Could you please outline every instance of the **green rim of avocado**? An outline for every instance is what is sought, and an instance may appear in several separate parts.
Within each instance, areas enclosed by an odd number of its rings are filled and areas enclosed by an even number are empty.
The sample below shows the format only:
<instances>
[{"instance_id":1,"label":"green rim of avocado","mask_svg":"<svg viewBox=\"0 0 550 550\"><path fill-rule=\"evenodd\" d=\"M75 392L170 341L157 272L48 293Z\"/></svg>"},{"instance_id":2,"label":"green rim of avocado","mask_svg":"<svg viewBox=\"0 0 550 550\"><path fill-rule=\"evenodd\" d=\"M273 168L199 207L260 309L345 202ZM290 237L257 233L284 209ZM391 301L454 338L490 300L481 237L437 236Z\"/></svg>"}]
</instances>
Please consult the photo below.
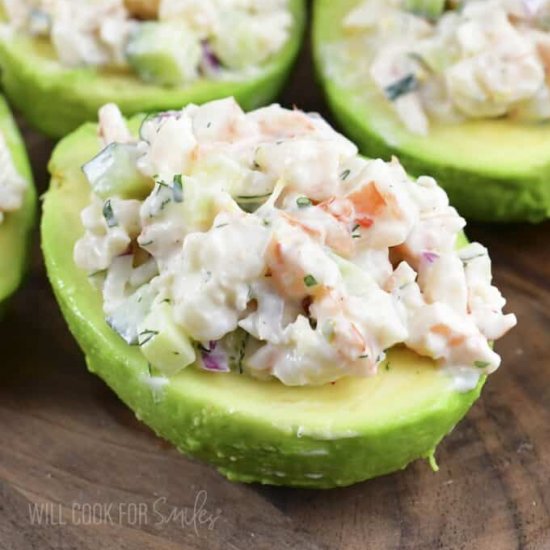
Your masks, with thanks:
<instances>
[{"instance_id":1,"label":"green rim of avocado","mask_svg":"<svg viewBox=\"0 0 550 550\"><path fill-rule=\"evenodd\" d=\"M0 315L5 308L8 299L17 289L23 276L27 263L29 243L34 222L36 206L36 196L32 180L32 175L25 147L9 108L4 100L0 95L0 130L4 135L15 165L18 171L28 183L27 189L22 207L18 211L6 214L4 220L0 225Z\"/></svg>"},{"instance_id":2,"label":"green rim of avocado","mask_svg":"<svg viewBox=\"0 0 550 550\"><path fill-rule=\"evenodd\" d=\"M436 446L466 413L479 395L483 380L474 391L460 393L455 390L451 380L430 361L404 349L389 350L387 361L377 376L367 379L345 379L320 387L288 387L277 381L260 381L238 373L219 374L202 371L193 366L169 379L151 378L147 362L139 349L126 344L105 322L100 294L73 261L73 246L83 231L66 231L67 227L81 228L79 214L89 201L89 186L79 167L98 153L97 126L88 123L59 143L50 162L51 186L45 198L42 225L42 243L48 274L58 301L70 328L85 354L88 368L103 379L136 414L159 435L170 441L181 451L209 462L230 480L301 487L324 488L347 485L401 469L419 457L432 457Z\"/></svg>"},{"instance_id":3,"label":"green rim of avocado","mask_svg":"<svg viewBox=\"0 0 550 550\"><path fill-rule=\"evenodd\" d=\"M87 68L68 69L57 62L52 45L45 40L26 36L6 37L0 39L0 63L2 85L7 96L36 128L53 137L63 137L80 126L83 122L96 120L98 109L106 103L116 102L126 116L130 116L138 113L177 109L188 103L201 103L228 96L234 96L244 109L252 109L268 103L277 96L286 79L301 45L306 16L305 0L288 0L295 21L289 39L283 48L253 76L218 81L201 79L183 87L166 88L143 82L135 74Z\"/></svg>"},{"instance_id":4,"label":"green rim of avocado","mask_svg":"<svg viewBox=\"0 0 550 550\"><path fill-rule=\"evenodd\" d=\"M483 221L522 221L539 222L550 217L550 123L523 124L504 119L471 121L456 125L433 124L427 137L418 136L407 131L385 98L373 88L353 89L343 83L348 72L338 60L333 46L342 36L341 20L361 0L314 0L313 46L316 68L332 110L341 125L367 156L386 158L396 154L409 172L415 175L430 174L445 188L453 205L466 217Z\"/></svg>"}]
</instances>

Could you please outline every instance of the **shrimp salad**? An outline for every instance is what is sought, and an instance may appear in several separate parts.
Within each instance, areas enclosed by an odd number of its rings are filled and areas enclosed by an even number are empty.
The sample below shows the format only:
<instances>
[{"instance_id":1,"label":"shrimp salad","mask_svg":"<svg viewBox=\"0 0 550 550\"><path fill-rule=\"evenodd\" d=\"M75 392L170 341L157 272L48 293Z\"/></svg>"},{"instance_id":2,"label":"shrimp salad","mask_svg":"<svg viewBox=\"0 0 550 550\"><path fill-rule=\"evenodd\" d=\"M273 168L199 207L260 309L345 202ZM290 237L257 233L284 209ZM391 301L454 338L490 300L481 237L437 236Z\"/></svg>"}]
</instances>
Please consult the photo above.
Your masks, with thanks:
<instances>
[{"instance_id":1,"label":"shrimp salad","mask_svg":"<svg viewBox=\"0 0 550 550\"><path fill-rule=\"evenodd\" d=\"M12 155L8 147L4 134L0 131L0 228L6 215L12 212L19 210L23 204L25 191L27 187L27 182L19 173L14 163Z\"/></svg>"},{"instance_id":2,"label":"shrimp salad","mask_svg":"<svg viewBox=\"0 0 550 550\"><path fill-rule=\"evenodd\" d=\"M321 385L349 376L374 376L390 347L401 345L430 358L460 381L463 390L474 388L481 374L493 373L501 361L490 345L517 323L514 315L501 313L506 301L491 283L491 264L486 248L476 243L459 247L464 221L450 205L446 194L431 177L410 178L396 159L389 162L361 158L355 145L331 128L320 116L273 105L245 114L232 98L146 117L135 140L115 105L107 105L100 110L100 137L106 149L82 168L92 188L92 200L80 215L86 232L74 249L75 262L101 290L108 324L130 344L139 346L152 368L169 376L192 364L215 373L236 370L261 379L274 377L287 385Z\"/></svg>"},{"instance_id":3,"label":"shrimp salad","mask_svg":"<svg viewBox=\"0 0 550 550\"><path fill-rule=\"evenodd\" d=\"M550 117L550 0L467 0L446 2L442 0L368 0L359 4L343 19L344 37L337 49L344 55L362 56L363 73L391 106L408 130L419 135L428 135L431 121L454 123L469 119L482 119L504 117L524 122L548 121Z\"/></svg>"},{"instance_id":4,"label":"shrimp salad","mask_svg":"<svg viewBox=\"0 0 550 550\"><path fill-rule=\"evenodd\" d=\"M164 86L178 86L202 78L216 79L254 72L282 48L289 38L293 20L287 0L78 0L1 0L9 22L2 39L10 39L20 33L50 42L60 62L67 67L97 66L132 70L141 80Z\"/></svg>"}]
</instances>

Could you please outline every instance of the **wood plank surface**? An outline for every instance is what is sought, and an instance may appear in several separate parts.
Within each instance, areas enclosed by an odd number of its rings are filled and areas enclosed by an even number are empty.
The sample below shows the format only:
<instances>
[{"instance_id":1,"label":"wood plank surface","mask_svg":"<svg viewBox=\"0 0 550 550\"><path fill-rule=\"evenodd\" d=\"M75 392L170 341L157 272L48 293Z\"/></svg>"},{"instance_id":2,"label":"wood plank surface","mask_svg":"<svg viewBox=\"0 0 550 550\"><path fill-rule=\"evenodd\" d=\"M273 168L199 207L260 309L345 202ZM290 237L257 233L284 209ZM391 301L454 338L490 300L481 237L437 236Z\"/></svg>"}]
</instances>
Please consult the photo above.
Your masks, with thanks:
<instances>
[{"instance_id":1,"label":"wood plank surface","mask_svg":"<svg viewBox=\"0 0 550 550\"><path fill-rule=\"evenodd\" d=\"M469 224L468 235L490 247L496 280L519 319L519 326L496 347L503 357L503 366L488 382L481 399L437 451L440 472L434 475L426 462L418 461L402 472L343 489L324 491L297 490L230 483L208 466L184 457L141 425L104 384L86 371L83 358L62 320L45 277L41 256L36 243L30 275L1 324L0 416L0 549L87 549L407 549L550 549L550 260L549 243L550 223L537 226ZM330 118L314 78L309 54L306 50L281 102L321 112ZM40 192L47 188L46 163L53 145L49 140L26 128L25 132Z\"/></svg>"}]
</instances>

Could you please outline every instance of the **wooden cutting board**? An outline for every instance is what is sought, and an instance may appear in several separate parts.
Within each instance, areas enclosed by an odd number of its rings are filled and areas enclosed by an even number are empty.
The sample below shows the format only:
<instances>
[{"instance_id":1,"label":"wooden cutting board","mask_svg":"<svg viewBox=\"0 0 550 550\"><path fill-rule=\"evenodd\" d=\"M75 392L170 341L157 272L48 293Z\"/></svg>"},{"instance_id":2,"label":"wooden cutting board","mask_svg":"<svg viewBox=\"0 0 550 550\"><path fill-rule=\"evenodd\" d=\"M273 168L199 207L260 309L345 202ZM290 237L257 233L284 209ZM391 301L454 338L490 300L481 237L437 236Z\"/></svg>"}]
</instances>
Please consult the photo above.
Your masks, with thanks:
<instances>
[{"instance_id":1,"label":"wooden cutting board","mask_svg":"<svg viewBox=\"0 0 550 550\"><path fill-rule=\"evenodd\" d=\"M206 465L184 457L144 427L101 381L87 372L83 360L58 311L45 276L38 244L35 248L30 276L1 324L0 415L0 549L156 549L409 549L456 548L500 550L515 549L550 549L550 223L540 225L469 225L468 236L489 246L494 262L495 278L519 319L519 326L496 347L503 357L503 367L489 379L480 401L439 448L437 457L441 470L434 475L426 462L418 461L404 471L345 489L314 491L232 484ZM310 57L306 51L281 102L329 115L313 77ZM53 143L26 128L26 135L40 192L47 189L46 163Z\"/></svg>"}]
</instances>

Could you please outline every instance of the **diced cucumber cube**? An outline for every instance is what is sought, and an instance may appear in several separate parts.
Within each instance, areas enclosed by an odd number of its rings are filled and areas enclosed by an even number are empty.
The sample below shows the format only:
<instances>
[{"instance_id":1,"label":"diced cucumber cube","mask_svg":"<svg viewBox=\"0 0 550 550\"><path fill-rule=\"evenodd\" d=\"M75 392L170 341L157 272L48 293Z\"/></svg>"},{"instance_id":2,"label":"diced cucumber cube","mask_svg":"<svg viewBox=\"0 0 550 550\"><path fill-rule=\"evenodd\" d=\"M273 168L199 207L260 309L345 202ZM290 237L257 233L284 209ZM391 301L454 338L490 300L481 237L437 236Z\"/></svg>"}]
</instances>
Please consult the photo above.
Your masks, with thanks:
<instances>
[{"instance_id":1,"label":"diced cucumber cube","mask_svg":"<svg viewBox=\"0 0 550 550\"><path fill-rule=\"evenodd\" d=\"M145 284L138 289L118 306L106 319L110 327L115 331L130 345L137 345L139 342L139 328L149 313L156 295L156 291L152 288L150 284Z\"/></svg>"},{"instance_id":2,"label":"diced cucumber cube","mask_svg":"<svg viewBox=\"0 0 550 550\"><path fill-rule=\"evenodd\" d=\"M154 22L140 23L138 30L130 38L126 52L127 58L129 63L143 80L163 86L175 86L184 84L197 78L199 65L202 57L202 49L199 38L181 24Z\"/></svg>"},{"instance_id":3,"label":"diced cucumber cube","mask_svg":"<svg viewBox=\"0 0 550 550\"><path fill-rule=\"evenodd\" d=\"M173 375L193 363L196 358L196 352L190 339L181 328L174 322L170 305L165 302L155 306L144 322L140 325L139 334L139 344L143 354L153 367L166 375Z\"/></svg>"},{"instance_id":4,"label":"diced cucumber cube","mask_svg":"<svg viewBox=\"0 0 550 550\"><path fill-rule=\"evenodd\" d=\"M221 32L212 39L211 44L213 52L223 65L232 69L239 70L262 63L270 55L269 36L265 27L252 17L243 13L230 13L224 20L225 32Z\"/></svg>"},{"instance_id":5,"label":"diced cucumber cube","mask_svg":"<svg viewBox=\"0 0 550 550\"><path fill-rule=\"evenodd\" d=\"M369 292L369 289L373 287L374 281L367 271L365 271L355 264L335 254L331 254L332 258L338 266L346 287L350 293L360 296Z\"/></svg>"},{"instance_id":6,"label":"diced cucumber cube","mask_svg":"<svg viewBox=\"0 0 550 550\"><path fill-rule=\"evenodd\" d=\"M136 165L139 155L136 144L112 143L100 152L97 156L82 167L84 173L94 193L104 200L114 197L125 199L144 199L151 191L155 183L139 171Z\"/></svg>"},{"instance_id":7,"label":"diced cucumber cube","mask_svg":"<svg viewBox=\"0 0 550 550\"><path fill-rule=\"evenodd\" d=\"M443 14L445 7L446 0L405 0L405 9L415 14L432 19L436 19Z\"/></svg>"},{"instance_id":8,"label":"diced cucumber cube","mask_svg":"<svg viewBox=\"0 0 550 550\"><path fill-rule=\"evenodd\" d=\"M229 351L228 356L230 369L242 373L244 369L244 363L249 345L253 339L245 330L239 328L226 336L223 341L224 345Z\"/></svg>"}]
</instances>

